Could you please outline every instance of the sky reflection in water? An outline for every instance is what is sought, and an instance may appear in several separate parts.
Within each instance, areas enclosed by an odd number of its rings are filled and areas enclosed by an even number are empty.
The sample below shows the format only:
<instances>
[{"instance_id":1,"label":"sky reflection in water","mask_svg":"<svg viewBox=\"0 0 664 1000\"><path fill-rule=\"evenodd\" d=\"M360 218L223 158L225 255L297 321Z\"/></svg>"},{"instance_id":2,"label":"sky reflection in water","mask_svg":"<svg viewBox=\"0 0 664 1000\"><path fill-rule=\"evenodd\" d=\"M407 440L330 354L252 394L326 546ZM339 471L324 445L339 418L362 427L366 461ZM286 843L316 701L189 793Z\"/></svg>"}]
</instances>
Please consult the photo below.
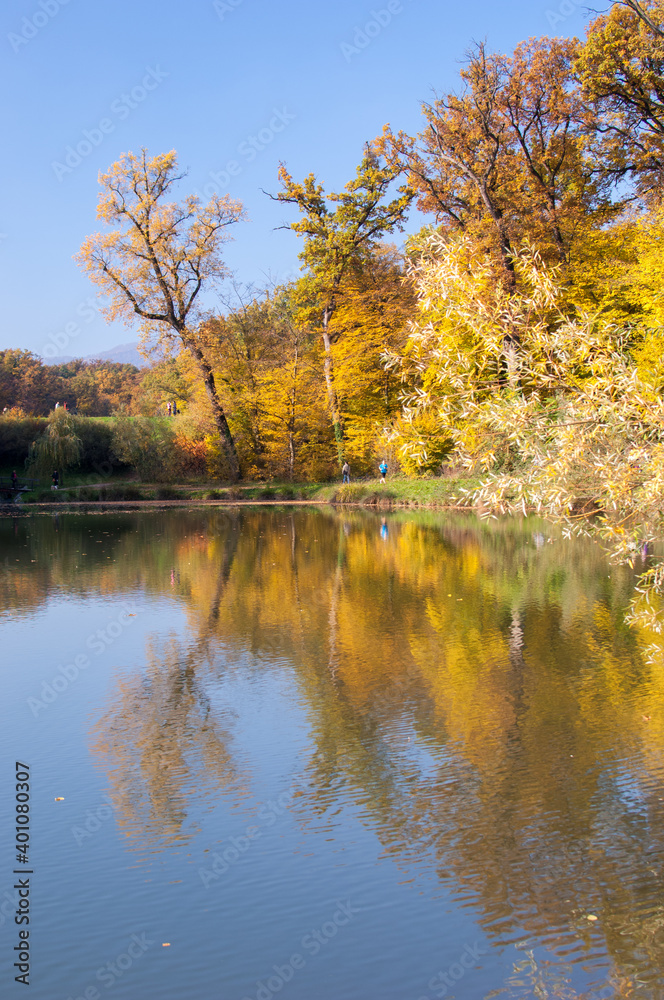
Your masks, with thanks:
<instances>
[{"instance_id":1,"label":"sky reflection in water","mask_svg":"<svg viewBox=\"0 0 664 1000\"><path fill-rule=\"evenodd\" d=\"M6 718L0 737L4 762L27 756L32 768L35 881L33 1000L68 1000L95 988L100 996L240 1000L250 998L422 1000L437 997L663 997L662 899L664 684L661 662L646 663L639 636L621 623L633 586L632 572L608 567L595 546L561 541L541 522L478 523L474 518L399 514L388 516L265 508L0 519L2 644ZM90 662L49 703L42 696L77 654ZM0 927L2 974L10 984L14 928L5 914ZM116 962L134 940L142 942L125 971ZM14 860L4 850L2 873L8 891ZM3 843L12 844L11 815L2 820Z\"/></svg>"}]
</instances>

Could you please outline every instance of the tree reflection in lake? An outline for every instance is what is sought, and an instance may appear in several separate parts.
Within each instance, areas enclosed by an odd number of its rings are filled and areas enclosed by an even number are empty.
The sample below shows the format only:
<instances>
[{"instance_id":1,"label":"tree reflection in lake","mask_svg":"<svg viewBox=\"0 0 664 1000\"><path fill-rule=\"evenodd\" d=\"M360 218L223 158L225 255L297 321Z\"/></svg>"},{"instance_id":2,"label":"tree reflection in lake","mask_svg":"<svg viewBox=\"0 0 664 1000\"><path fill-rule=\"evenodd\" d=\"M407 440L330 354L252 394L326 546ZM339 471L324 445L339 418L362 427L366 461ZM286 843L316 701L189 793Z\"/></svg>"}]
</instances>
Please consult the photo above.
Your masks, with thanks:
<instances>
[{"instance_id":1,"label":"tree reflection in lake","mask_svg":"<svg viewBox=\"0 0 664 1000\"><path fill-rule=\"evenodd\" d=\"M202 789L243 798L247 762L237 758L233 734L242 723L220 708L229 664L249 675L287 665L307 720L309 749L297 776L296 816L303 829L336 828L343 805L352 803L408 877L446 883L497 944L523 942L524 963L505 988L510 996L574 996L566 968L581 960L601 978L612 976L614 996L629 996L639 981L655 993L664 968L661 860L664 852L664 672L641 655L641 637L622 623L634 582L630 570L607 567L599 550L586 542L564 543L539 522L480 523L472 517L393 515L385 538L380 518L364 514L247 509L99 518L94 528L84 519L62 518L57 541L50 523L35 518L6 537L3 595L29 612L55 588L120 592L130 587L179 597L188 612L188 642L154 638L143 674L122 680L95 726L94 747L108 773L125 827L146 842L170 843L191 835L187 805ZM71 552L95 548L99 531L107 532L105 559L87 556L75 578L70 575ZM547 970L532 950L544 946L558 958ZM53 552L48 565L27 563L27 552Z\"/></svg>"},{"instance_id":2,"label":"tree reflection in lake","mask_svg":"<svg viewBox=\"0 0 664 1000\"><path fill-rule=\"evenodd\" d=\"M239 781L238 769L228 745L233 713L215 714L200 675L215 664L215 651L211 646L218 624L221 603L230 577L237 546L238 532L233 518L219 561L208 581L211 599L196 605L196 630L186 648L176 640L154 639L147 651L145 673L119 682L116 697L94 728L94 750L103 760L109 776L120 822L128 832L139 833L143 844L168 844L197 832L186 828L188 817L188 796L191 789L236 789ZM179 569L171 574L171 584L182 577Z\"/></svg>"}]
</instances>

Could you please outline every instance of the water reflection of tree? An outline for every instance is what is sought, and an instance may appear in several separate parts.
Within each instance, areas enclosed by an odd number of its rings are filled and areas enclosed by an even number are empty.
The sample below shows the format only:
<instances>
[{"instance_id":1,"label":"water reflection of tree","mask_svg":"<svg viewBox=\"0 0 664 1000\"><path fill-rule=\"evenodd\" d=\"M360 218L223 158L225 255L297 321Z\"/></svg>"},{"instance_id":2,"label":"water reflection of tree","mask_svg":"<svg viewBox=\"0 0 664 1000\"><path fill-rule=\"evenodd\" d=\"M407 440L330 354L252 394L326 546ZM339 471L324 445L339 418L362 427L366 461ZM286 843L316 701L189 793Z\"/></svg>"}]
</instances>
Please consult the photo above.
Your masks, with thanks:
<instances>
[{"instance_id":1,"label":"water reflection of tree","mask_svg":"<svg viewBox=\"0 0 664 1000\"><path fill-rule=\"evenodd\" d=\"M388 853L414 872L432 866L477 913L488 933L502 942L522 933L558 953L587 949L603 940L626 980L660 967L663 956L651 930L661 917L652 883L635 892L633 857L644 853L661 819L658 774L650 785L646 766L634 780L642 784L638 809L624 808L606 822L606 803L621 800L616 786L625 778L604 762L617 760L638 740L640 698L656 697L632 636L620 625L621 601L628 588L624 576L610 582L594 556L572 563L568 549L529 550L517 536L496 537L493 547L471 527L437 533L405 526L391 552L378 549L359 525L346 537L332 521L327 532L320 520L312 530L321 538L316 561L304 557L313 539L303 539L294 561L292 532L288 562L279 555L279 532L262 523L264 561L252 561L250 593L232 588L222 621L225 630L252 613L252 645L260 650L260 635L270 636L271 649L292 661L309 708L314 744L298 809L304 823L333 824L341 802L360 803ZM435 776L421 773L415 740L437 761ZM283 625L275 651L272 625L277 609ZM276 591L265 563L282 566ZM299 607L300 628L291 628L291 607ZM586 918L595 910L601 915L596 928ZM664 848L664 835L655 832L656 849ZM412 723L412 751L408 746L409 719ZM302 603L308 622L302 629Z\"/></svg>"},{"instance_id":2,"label":"water reflection of tree","mask_svg":"<svg viewBox=\"0 0 664 1000\"><path fill-rule=\"evenodd\" d=\"M214 640L220 606L231 572L238 540L238 518L232 516L205 615L201 616L197 635L186 646L174 639L152 642L147 651L145 672L118 682L114 699L95 725L93 748L107 771L120 825L144 844L168 844L187 837L196 831L187 827L192 801L223 789L237 789L241 777L230 747L232 719L213 709L201 675L217 668Z\"/></svg>"},{"instance_id":3,"label":"water reflection of tree","mask_svg":"<svg viewBox=\"0 0 664 1000\"><path fill-rule=\"evenodd\" d=\"M391 730L386 722L403 714L404 686L395 691L391 707L389 689L384 687L378 709L363 696L366 683L355 687L352 669L340 672L341 690L319 668L311 691L316 747L310 765L309 816L338 806L339 794L363 804L385 847L413 871L432 864L466 903L472 902L486 931L501 941L523 934L559 953L591 951L603 939L619 971L615 995L624 995L644 973L653 983L664 960L664 950L655 933L664 921L658 890L659 874L653 869L638 887L633 884L634 858L664 851L660 772L650 784L647 773L627 776L641 790L638 808L619 808L606 822L606 805L620 800L618 785L625 777L603 762L630 755L635 718L633 695L645 678L636 648L607 601L590 601L566 627L558 604L525 604L493 637L472 623L482 621L481 601L465 574L461 610L445 603L445 592L457 574L439 592L437 609L429 605L429 620L441 638L433 665L430 633L414 629L411 646L425 682L413 714L418 735L438 753L440 764L435 778L423 776L404 746L405 730ZM564 995L554 983L545 994L541 968L532 980L542 995ZM588 912L603 916L597 930L587 919ZM624 739L613 729L617 722L625 734ZM349 612L358 595L349 595ZM599 676L588 676L593 663ZM362 626L357 619L348 632Z\"/></svg>"},{"instance_id":4,"label":"water reflection of tree","mask_svg":"<svg viewBox=\"0 0 664 1000\"><path fill-rule=\"evenodd\" d=\"M206 702L206 679L221 677L216 648L259 654L252 669L261 670L274 660L290 662L310 722L313 746L303 777L297 812L302 824L335 825L335 813L345 801L359 807L387 853L412 874L435 871L498 942L523 938L571 960L606 948L627 985L640 974L650 981L662 964L659 858L664 850L661 751L664 741L664 677L642 661L635 637L621 622L633 581L628 571L609 569L593 545L543 544L519 524L480 525L474 519L394 516L386 544L377 518L320 511L299 519L291 512L260 510L237 516L179 514L140 531L140 557L127 552L146 590L171 592L171 567L177 568L175 589L189 610L193 640L186 648L155 646L144 677L127 681L97 729L97 749L112 770L128 827L149 838L185 836L187 808L204 778L210 788L239 782L226 727ZM555 980L538 966L528 983L555 996ZM615 996L628 995L628 985L615 986Z\"/></svg>"}]
</instances>

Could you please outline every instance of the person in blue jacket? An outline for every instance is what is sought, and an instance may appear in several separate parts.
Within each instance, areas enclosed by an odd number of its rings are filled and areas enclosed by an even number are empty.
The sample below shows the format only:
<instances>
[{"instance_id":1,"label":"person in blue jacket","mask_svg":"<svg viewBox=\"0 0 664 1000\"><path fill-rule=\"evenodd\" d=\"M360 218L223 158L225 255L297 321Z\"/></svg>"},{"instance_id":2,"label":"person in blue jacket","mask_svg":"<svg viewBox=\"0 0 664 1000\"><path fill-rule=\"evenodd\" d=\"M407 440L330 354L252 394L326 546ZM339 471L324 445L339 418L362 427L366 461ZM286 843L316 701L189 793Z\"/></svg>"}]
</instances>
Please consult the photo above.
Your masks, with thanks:
<instances>
[{"instance_id":1,"label":"person in blue jacket","mask_svg":"<svg viewBox=\"0 0 664 1000\"><path fill-rule=\"evenodd\" d=\"M385 479L388 471L388 467L386 461L383 459L379 466L379 470L381 477L380 483L385 483Z\"/></svg>"}]
</instances>

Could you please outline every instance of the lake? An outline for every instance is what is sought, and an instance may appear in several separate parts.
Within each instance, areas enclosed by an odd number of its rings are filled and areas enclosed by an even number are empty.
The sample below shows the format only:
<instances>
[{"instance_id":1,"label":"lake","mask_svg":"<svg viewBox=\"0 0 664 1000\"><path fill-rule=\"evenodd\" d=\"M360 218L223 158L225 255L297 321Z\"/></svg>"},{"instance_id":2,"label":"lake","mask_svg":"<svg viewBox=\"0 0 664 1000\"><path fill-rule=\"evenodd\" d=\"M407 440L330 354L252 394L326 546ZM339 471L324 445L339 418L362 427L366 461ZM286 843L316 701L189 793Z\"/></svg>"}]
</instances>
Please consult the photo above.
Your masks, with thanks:
<instances>
[{"instance_id":1,"label":"lake","mask_svg":"<svg viewBox=\"0 0 664 1000\"><path fill-rule=\"evenodd\" d=\"M614 567L588 540L567 541L541 520L482 521L467 515L351 512L267 506L115 513L22 515L0 517L0 642L3 680L0 954L1 995L46 1000L273 1000L389 1000L664 997L664 664L623 621L638 570Z\"/></svg>"}]
</instances>

